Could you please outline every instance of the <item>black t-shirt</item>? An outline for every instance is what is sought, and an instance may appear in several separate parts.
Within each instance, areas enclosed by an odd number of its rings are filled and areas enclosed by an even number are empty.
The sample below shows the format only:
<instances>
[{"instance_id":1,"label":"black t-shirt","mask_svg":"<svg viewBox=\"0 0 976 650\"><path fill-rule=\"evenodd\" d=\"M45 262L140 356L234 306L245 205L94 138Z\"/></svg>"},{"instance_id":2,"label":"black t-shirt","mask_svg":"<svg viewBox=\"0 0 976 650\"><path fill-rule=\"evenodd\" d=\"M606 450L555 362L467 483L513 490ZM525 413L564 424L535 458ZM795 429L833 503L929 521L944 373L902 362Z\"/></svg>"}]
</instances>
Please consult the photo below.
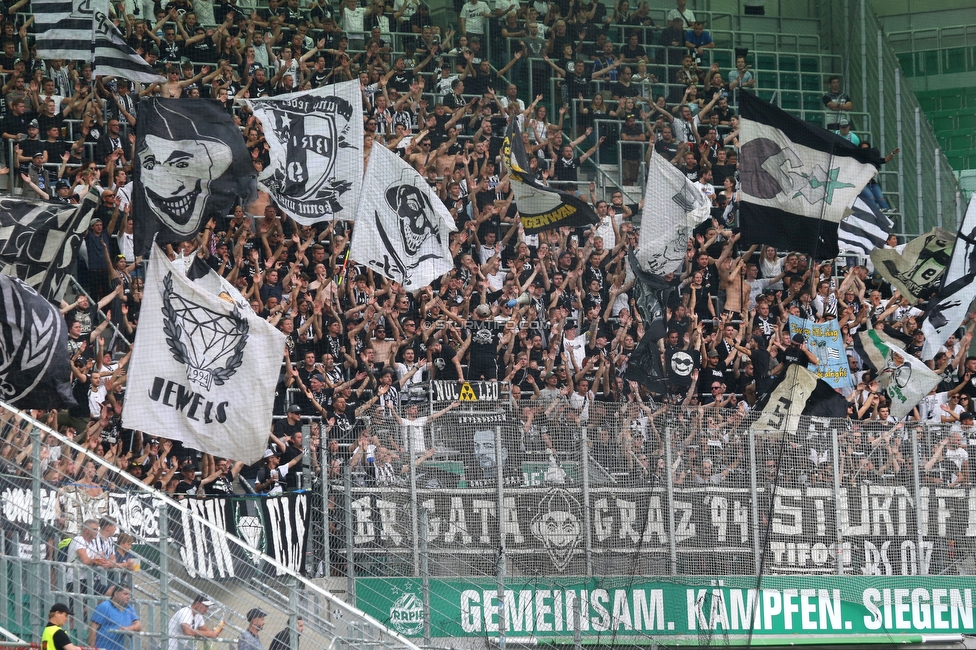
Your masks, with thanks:
<instances>
[{"instance_id":1,"label":"black t-shirt","mask_svg":"<svg viewBox=\"0 0 976 650\"><path fill-rule=\"evenodd\" d=\"M401 72L394 72L387 85L390 88L396 90L401 93L409 92L411 83L413 82L414 74L412 70L405 70Z\"/></svg>"},{"instance_id":2,"label":"black t-shirt","mask_svg":"<svg viewBox=\"0 0 976 650\"><path fill-rule=\"evenodd\" d=\"M783 352L782 357L782 362L787 365L796 364L805 366L808 362L808 359L799 346L790 344Z\"/></svg>"},{"instance_id":3,"label":"black t-shirt","mask_svg":"<svg viewBox=\"0 0 976 650\"><path fill-rule=\"evenodd\" d=\"M299 485L299 477L303 470L303 459L290 468L285 480L287 487L291 490L298 489ZM289 463L295 458L303 455L303 450L293 445L289 444L281 455L281 464L285 465Z\"/></svg>"},{"instance_id":4,"label":"black t-shirt","mask_svg":"<svg viewBox=\"0 0 976 650\"><path fill-rule=\"evenodd\" d=\"M589 97L591 93L590 91L591 85L590 78L587 74L578 75L571 69L566 71L565 82L567 90L567 95L570 99L577 98L581 95L585 98Z\"/></svg>"},{"instance_id":5,"label":"black t-shirt","mask_svg":"<svg viewBox=\"0 0 976 650\"><path fill-rule=\"evenodd\" d=\"M26 134L30 121L36 118L36 114L28 112L18 116L8 112L2 123L2 132L10 134Z\"/></svg>"},{"instance_id":6,"label":"black t-shirt","mask_svg":"<svg viewBox=\"0 0 976 650\"><path fill-rule=\"evenodd\" d=\"M577 171L580 165L580 158L576 157L569 159L565 159L561 155L556 158L554 165L555 179L558 181L570 181L574 182L578 180L578 175Z\"/></svg>"},{"instance_id":7,"label":"black t-shirt","mask_svg":"<svg viewBox=\"0 0 976 650\"><path fill-rule=\"evenodd\" d=\"M280 439L284 439L285 437L289 437L295 433L301 431L302 429L301 421L293 425L289 423L287 419L282 419L280 420L276 420L274 426L274 435Z\"/></svg>"},{"instance_id":8,"label":"black t-shirt","mask_svg":"<svg viewBox=\"0 0 976 650\"><path fill-rule=\"evenodd\" d=\"M484 321L472 321L470 328L472 337L470 349L472 360L476 357L482 358L489 357L495 357L497 354L497 346L503 326L503 324L488 320Z\"/></svg>"},{"instance_id":9,"label":"black t-shirt","mask_svg":"<svg viewBox=\"0 0 976 650\"><path fill-rule=\"evenodd\" d=\"M627 141L621 138L621 159L631 161L638 161L642 159L643 143L639 141ZM632 125L628 126L627 122L621 126L620 131L621 136L626 135L630 138L638 137L644 133L642 126L636 122Z\"/></svg>"},{"instance_id":10,"label":"black t-shirt","mask_svg":"<svg viewBox=\"0 0 976 650\"><path fill-rule=\"evenodd\" d=\"M456 352L450 345L442 345L440 352L433 355L433 363L436 369L435 379L440 380L455 380L459 379L457 371L454 362L456 356Z\"/></svg>"},{"instance_id":11,"label":"black t-shirt","mask_svg":"<svg viewBox=\"0 0 976 650\"><path fill-rule=\"evenodd\" d=\"M677 155L679 147L676 142L666 142L659 139L654 146L656 152L664 157L669 161L673 160L676 155Z\"/></svg>"}]
</instances>

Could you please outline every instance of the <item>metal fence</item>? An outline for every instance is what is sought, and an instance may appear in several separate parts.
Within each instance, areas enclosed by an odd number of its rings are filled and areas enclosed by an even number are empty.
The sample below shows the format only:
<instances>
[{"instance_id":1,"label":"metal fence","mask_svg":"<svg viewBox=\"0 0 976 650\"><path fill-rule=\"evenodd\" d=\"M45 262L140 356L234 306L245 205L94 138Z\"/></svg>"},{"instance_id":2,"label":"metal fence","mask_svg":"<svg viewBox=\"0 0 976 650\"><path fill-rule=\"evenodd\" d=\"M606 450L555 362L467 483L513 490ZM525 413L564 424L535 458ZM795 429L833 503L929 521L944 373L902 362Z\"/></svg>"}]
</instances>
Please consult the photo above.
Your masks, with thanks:
<instances>
[{"instance_id":1,"label":"metal fence","mask_svg":"<svg viewBox=\"0 0 976 650\"><path fill-rule=\"evenodd\" d=\"M800 418L796 434L757 428L757 415L723 388L708 389L718 404L658 405L636 401L604 402L578 392L550 391L533 400L510 402L486 400L403 405L356 428L351 454L335 453L322 488L329 515L318 535L328 540L332 575L346 575L352 601L404 633L430 643L448 636L505 637L502 610L516 639L533 638L532 611L549 625L542 637L561 637L566 644L597 634L601 643L678 643L676 628L630 627L598 626L599 613L590 608L592 627L572 628L572 598L606 588L612 605L615 585L628 599L653 588L678 589L681 598L698 588L726 584L749 590L845 586L843 601L853 598L845 589L872 575L871 585L904 586L898 581L921 575L935 584L947 576L970 575L974 569L976 490L955 464L959 441L948 426ZM490 606L496 618L484 623ZM751 627L741 620L737 634Z\"/></svg>"},{"instance_id":2,"label":"metal fence","mask_svg":"<svg viewBox=\"0 0 976 650\"><path fill-rule=\"evenodd\" d=\"M903 232L920 234L937 225L953 231L961 221L964 207L958 188L958 183L935 136L922 111L909 83L904 77L895 53L876 16L867 2L862 0L831 0L823 6L822 39L834 51L844 53L844 85L852 99L856 110L867 111L872 117L871 144L886 154L899 147L901 154L883 168L880 175L886 196L897 197L896 208L902 221L897 228ZM863 125L855 124L854 129L862 129Z\"/></svg>"},{"instance_id":3,"label":"metal fence","mask_svg":"<svg viewBox=\"0 0 976 650\"><path fill-rule=\"evenodd\" d=\"M115 640L123 647L136 650L166 647L171 640L186 641L195 649L199 638L185 639L167 627L176 611L191 604L197 594L203 593L214 602L204 614L211 630L222 620L223 635L208 641L213 648L232 648L248 625L245 613L256 607L268 613L265 644L282 629L297 639L298 619L302 618L304 647L339 648L416 648L411 643L300 575L304 553L305 512L321 508L309 490L279 495L220 495L211 489L174 497L155 490L117 467L131 468L136 457L122 456L123 442L108 442L92 427L68 438L4 404L0 410L0 492L2 496L0 552L0 626L22 639L38 642L52 602L68 602L75 612L66 626L74 643L87 646L93 612L123 586L131 589L131 603L142 623L142 632L124 634ZM79 544L88 549L88 559L108 560L109 564L85 564L75 550ZM130 536L130 556L126 556L120 533ZM175 474L163 473L162 480L169 483ZM33 412L46 421L52 414ZM146 464L147 472L155 465L151 457ZM99 526L109 520L112 528Z\"/></svg>"}]
</instances>

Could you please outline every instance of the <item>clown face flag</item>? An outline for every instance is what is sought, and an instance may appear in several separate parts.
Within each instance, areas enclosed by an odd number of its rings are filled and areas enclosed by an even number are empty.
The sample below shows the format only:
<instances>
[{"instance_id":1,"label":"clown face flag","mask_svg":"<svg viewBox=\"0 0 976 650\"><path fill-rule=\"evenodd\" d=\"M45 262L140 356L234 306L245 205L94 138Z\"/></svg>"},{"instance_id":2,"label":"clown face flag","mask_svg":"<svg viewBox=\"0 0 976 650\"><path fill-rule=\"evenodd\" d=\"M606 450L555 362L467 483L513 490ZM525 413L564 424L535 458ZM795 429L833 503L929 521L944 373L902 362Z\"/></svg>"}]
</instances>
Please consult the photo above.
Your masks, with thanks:
<instances>
[{"instance_id":1,"label":"clown face flag","mask_svg":"<svg viewBox=\"0 0 976 650\"><path fill-rule=\"evenodd\" d=\"M362 91L358 79L267 99L251 100L247 102L262 125L270 150L270 163L258 178L261 189L269 194L273 203L298 222L307 225L324 220L337 218L351 220L357 212L357 203L363 178L363 151Z\"/></svg>"},{"instance_id":2,"label":"clown face flag","mask_svg":"<svg viewBox=\"0 0 976 650\"><path fill-rule=\"evenodd\" d=\"M701 222L710 217L710 206L702 192L695 187L687 177L657 153L651 153L641 225L641 235L637 258L644 270L661 275L676 271L684 259L689 238L693 236L693 230Z\"/></svg>"},{"instance_id":3,"label":"clown face flag","mask_svg":"<svg viewBox=\"0 0 976 650\"><path fill-rule=\"evenodd\" d=\"M88 228L89 221L98 201L94 193L88 193L80 205L66 205L9 198L0 198L0 266L3 274L19 278L35 289L40 295L58 304L68 283L69 274L75 255Z\"/></svg>"},{"instance_id":4,"label":"clown face flag","mask_svg":"<svg viewBox=\"0 0 976 650\"><path fill-rule=\"evenodd\" d=\"M351 258L400 283L411 292L427 286L434 280L452 269L453 265L449 244L449 235L456 230L452 216L416 170L385 147L377 145L372 148L367 170L370 182L364 186L358 209L350 253Z\"/></svg>"},{"instance_id":5,"label":"clown face flag","mask_svg":"<svg viewBox=\"0 0 976 650\"><path fill-rule=\"evenodd\" d=\"M943 277L940 289L922 324L925 340L922 355L923 360L931 360L948 338L962 323L976 294L976 195L972 195L963 223L959 229L953 249L950 264Z\"/></svg>"},{"instance_id":6,"label":"clown face flag","mask_svg":"<svg viewBox=\"0 0 976 650\"><path fill-rule=\"evenodd\" d=\"M940 228L933 229L908 243L902 252L892 249L874 249L870 256L875 269L905 297L913 303L936 287L950 263L955 239L951 233Z\"/></svg>"},{"instance_id":7,"label":"clown face flag","mask_svg":"<svg viewBox=\"0 0 976 650\"><path fill-rule=\"evenodd\" d=\"M185 98L181 99L149 98L140 103L136 132L133 201L135 251L139 254L149 250L155 234L158 245L176 243L196 237L210 218L223 217L231 212L236 202L241 202L255 194L255 171L240 131L220 104L210 100Z\"/></svg>"},{"instance_id":8,"label":"clown face flag","mask_svg":"<svg viewBox=\"0 0 976 650\"><path fill-rule=\"evenodd\" d=\"M64 319L57 308L20 279L0 274L0 399L22 409L55 409L76 405L70 387L71 373L67 352L67 327Z\"/></svg>"},{"instance_id":9,"label":"clown face flag","mask_svg":"<svg viewBox=\"0 0 976 650\"><path fill-rule=\"evenodd\" d=\"M509 174L510 183L514 193L514 199L525 233L532 234L564 226L571 227L587 227L600 222L599 218L591 206L573 194L544 186L537 181L531 171L517 120L511 120L502 148Z\"/></svg>"},{"instance_id":10,"label":"clown face flag","mask_svg":"<svg viewBox=\"0 0 976 650\"><path fill-rule=\"evenodd\" d=\"M740 159L741 200L740 213L743 244L770 244L778 248L819 255L823 258L836 256L838 225L855 198L876 172L881 160L876 150L859 148L841 137L793 117L777 107L743 90L741 94Z\"/></svg>"},{"instance_id":11,"label":"clown face flag","mask_svg":"<svg viewBox=\"0 0 976 650\"><path fill-rule=\"evenodd\" d=\"M274 394L284 347L284 336L264 320L238 307L232 297L207 291L202 283L185 276L185 264L174 265L158 247L154 247L147 274L145 296L133 351L123 423L125 427L180 440L190 448L250 464L262 459L271 426Z\"/></svg>"},{"instance_id":12,"label":"clown face flag","mask_svg":"<svg viewBox=\"0 0 976 650\"><path fill-rule=\"evenodd\" d=\"M859 332L854 338L856 351L866 365L877 371L879 385L891 401L890 415L899 420L906 416L940 381L940 376L936 374L922 361L904 350L898 342L877 329Z\"/></svg>"}]
</instances>

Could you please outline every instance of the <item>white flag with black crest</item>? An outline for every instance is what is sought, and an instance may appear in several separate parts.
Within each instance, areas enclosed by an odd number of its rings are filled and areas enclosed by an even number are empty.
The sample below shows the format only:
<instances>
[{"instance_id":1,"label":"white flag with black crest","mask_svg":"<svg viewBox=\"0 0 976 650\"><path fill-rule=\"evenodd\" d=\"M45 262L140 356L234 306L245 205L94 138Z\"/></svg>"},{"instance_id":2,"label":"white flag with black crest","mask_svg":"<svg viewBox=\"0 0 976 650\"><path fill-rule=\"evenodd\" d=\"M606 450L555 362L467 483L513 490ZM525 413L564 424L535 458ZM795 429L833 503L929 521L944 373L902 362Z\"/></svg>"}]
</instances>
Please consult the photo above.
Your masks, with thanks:
<instances>
[{"instance_id":1,"label":"white flag with black crest","mask_svg":"<svg viewBox=\"0 0 976 650\"><path fill-rule=\"evenodd\" d=\"M154 246L148 269L141 317L134 344L123 425L150 434L180 440L190 448L248 464L262 459L271 427L274 395L284 348L284 335L248 309L242 309L229 294L207 291L207 284L186 277L186 264L174 265L160 249Z\"/></svg>"},{"instance_id":2,"label":"white flag with black crest","mask_svg":"<svg viewBox=\"0 0 976 650\"><path fill-rule=\"evenodd\" d=\"M402 284L410 292L424 287L454 268L449 243L450 233L456 231L454 220L445 206L416 170L385 147L377 145L372 148L367 170L368 183L364 184L351 243L350 255L354 260L371 268L375 271Z\"/></svg>"},{"instance_id":3,"label":"white flag with black crest","mask_svg":"<svg viewBox=\"0 0 976 650\"><path fill-rule=\"evenodd\" d=\"M246 100L260 122L270 149L270 163L257 178L260 188L268 193L273 203L298 222L306 225L332 218L351 219L355 213L363 177L363 151L362 89L357 79L266 99Z\"/></svg>"}]
</instances>

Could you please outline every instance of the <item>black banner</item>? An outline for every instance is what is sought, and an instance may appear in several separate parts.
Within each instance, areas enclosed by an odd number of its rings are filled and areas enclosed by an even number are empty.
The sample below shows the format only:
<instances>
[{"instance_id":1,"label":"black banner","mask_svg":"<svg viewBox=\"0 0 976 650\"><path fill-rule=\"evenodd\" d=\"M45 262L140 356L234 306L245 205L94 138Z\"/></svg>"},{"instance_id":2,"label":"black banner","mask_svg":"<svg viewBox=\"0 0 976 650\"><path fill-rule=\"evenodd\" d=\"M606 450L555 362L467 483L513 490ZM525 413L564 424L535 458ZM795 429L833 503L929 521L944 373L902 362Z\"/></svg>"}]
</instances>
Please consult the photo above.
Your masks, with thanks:
<instances>
[{"instance_id":1,"label":"black banner","mask_svg":"<svg viewBox=\"0 0 976 650\"><path fill-rule=\"evenodd\" d=\"M671 504L664 488L598 488L590 490L589 536L595 556L622 561L627 557L667 558L672 515L680 573L707 575L720 568L725 574L753 574L756 534L761 545L770 526L765 570L775 573L836 574L838 557L844 564L845 572L866 575L909 575L920 559L934 573L949 562L949 542L976 536L976 489L921 488L921 517L916 511L916 498L903 486L866 485L841 489L839 506L834 502L834 487L779 488L773 498L761 489L756 507L761 526L756 525L750 489L718 487L677 488ZM505 489L505 547L516 563L524 561L539 570L568 574L582 571L587 535L581 489L559 487L544 489ZM470 489L462 491L417 490L418 507L426 512L428 549L434 555L481 555L496 552L500 542L497 501L495 489ZM413 543L408 488L356 489L352 493L353 542L358 552L409 551ZM917 525L923 532L921 553L918 547Z\"/></svg>"},{"instance_id":2,"label":"black banner","mask_svg":"<svg viewBox=\"0 0 976 650\"><path fill-rule=\"evenodd\" d=\"M260 501L265 527L265 537L268 554L290 570L301 573L305 570L306 549L309 527L310 507L310 498L308 493L301 492L297 493L287 493L274 498L264 498ZM282 575L280 570L275 574Z\"/></svg>"}]
</instances>

